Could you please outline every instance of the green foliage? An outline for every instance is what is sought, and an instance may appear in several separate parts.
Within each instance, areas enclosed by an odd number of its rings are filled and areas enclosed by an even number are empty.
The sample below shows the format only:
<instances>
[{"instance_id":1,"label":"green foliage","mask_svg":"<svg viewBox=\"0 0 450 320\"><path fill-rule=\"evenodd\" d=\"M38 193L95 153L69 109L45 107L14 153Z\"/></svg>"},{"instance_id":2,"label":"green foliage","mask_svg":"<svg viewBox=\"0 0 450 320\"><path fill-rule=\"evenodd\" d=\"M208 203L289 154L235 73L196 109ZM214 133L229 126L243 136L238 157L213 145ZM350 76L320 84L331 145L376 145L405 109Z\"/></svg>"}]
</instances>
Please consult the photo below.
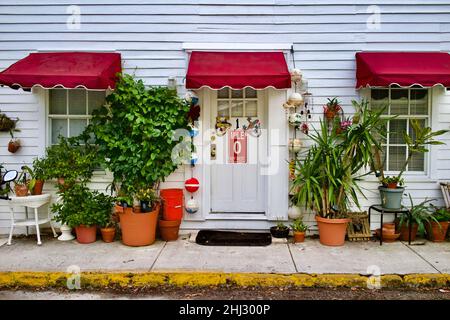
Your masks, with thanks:
<instances>
[{"instance_id":1,"label":"green foliage","mask_svg":"<svg viewBox=\"0 0 450 320\"><path fill-rule=\"evenodd\" d=\"M159 200L159 198L156 192L153 188L143 188L138 190L135 196L139 201L143 201L147 202L151 205L157 201Z\"/></svg>"},{"instance_id":2,"label":"green foliage","mask_svg":"<svg viewBox=\"0 0 450 320\"><path fill-rule=\"evenodd\" d=\"M318 215L327 218L337 218L345 216L352 201L359 207L358 193L363 195L359 186L359 182L364 175L370 174L371 171L361 175L358 173L361 169L374 166L373 148L380 149L381 147L376 137L387 120L381 117L383 110L377 111L371 110L367 101L363 100L360 104L356 101L351 101L356 110L351 123L343 133L336 133L336 122L331 122L331 129L326 122L321 121L319 129L308 135L315 143L304 155L304 159L297 160L295 169L296 175L293 182L292 189L294 194L293 201L297 206L302 206L316 210Z\"/></svg>"},{"instance_id":3,"label":"green foliage","mask_svg":"<svg viewBox=\"0 0 450 320\"><path fill-rule=\"evenodd\" d=\"M426 199L420 203L416 205L413 204L413 199L409 193L410 204L409 208L413 224L418 224L418 232L422 237L426 231L426 225L431 223L432 221L436 221L435 217L432 214L432 210L429 204L435 199ZM402 213L399 218L398 225L400 227L405 226L409 227L409 215L406 213Z\"/></svg>"},{"instance_id":4,"label":"green foliage","mask_svg":"<svg viewBox=\"0 0 450 320\"><path fill-rule=\"evenodd\" d=\"M396 183L401 186L402 184L403 186L404 182L403 178L400 178L396 176L393 177L389 176L388 176L381 179L381 183L385 186L386 186L391 183Z\"/></svg>"},{"instance_id":5,"label":"green foliage","mask_svg":"<svg viewBox=\"0 0 450 320\"><path fill-rule=\"evenodd\" d=\"M46 149L46 156L37 162L39 173L40 174L47 179L54 178L64 178L67 184L71 184L79 180L83 181L87 181L90 179L95 168L99 166L100 162L97 153L97 147L89 143L89 137L87 134L83 134L77 137L67 138L60 136L59 139L59 143L51 146Z\"/></svg>"},{"instance_id":6,"label":"green foliage","mask_svg":"<svg viewBox=\"0 0 450 320\"><path fill-rule=\"evenodd\" d=\"M93 132L95 140L99 147L99 154L106 159L106 167L113 172L115 185L121 183L123 188L138 188L144 186L154 186L174 171L177 166L171 159L172 151L180 139L174 139L174 131L178 129L187 129L187 120L186 116L189 106L186 102L178 97L175 90L165 87L156 87L146 88L142 80L135 80L131 75L122 75L116 85L114 92L106 97L107 103L101 108L95 111L88 132Z\"/></svg>"},{"instance_id":7,"label":"green foliage","mask_svg":"<svg viewBox=\"0 0 450 320\"><path fill-rule=\"evenodd\" d=\"M296 232L305 232L308 230L308 226L305 224L303 222L302 218L299 218L295 219L291 225L290 225L293 231Z\"/></svg>"},{"instance_id":8,"label":"green foliage","mask_svg":"<svg viewBox=\"0 0 450 320\"><path fill-rule=\"evenodd\" d=\"M103 227L105 227L110 224L111 220L114 198L97 191L90 191L86 185L82 183L77 183L68 188L64 191L59 193L61 197L61 201L52 205L51 211L58 214L55 216L55 220L71 227L74 227L82 225L90 226L97 225Z\"/></svg>"},{"instance_id":9,"label":"green foliage","mask_svg":"<svg viewBox=\"0 0 450 320\"><path fill-rule=\"evenodd\" d=\"M441 208L433 207L434 211L432 215L435 218L436 222L441 222L450 221L450 213L449 209L445 208Z\"/></svg>"}]
</instances>

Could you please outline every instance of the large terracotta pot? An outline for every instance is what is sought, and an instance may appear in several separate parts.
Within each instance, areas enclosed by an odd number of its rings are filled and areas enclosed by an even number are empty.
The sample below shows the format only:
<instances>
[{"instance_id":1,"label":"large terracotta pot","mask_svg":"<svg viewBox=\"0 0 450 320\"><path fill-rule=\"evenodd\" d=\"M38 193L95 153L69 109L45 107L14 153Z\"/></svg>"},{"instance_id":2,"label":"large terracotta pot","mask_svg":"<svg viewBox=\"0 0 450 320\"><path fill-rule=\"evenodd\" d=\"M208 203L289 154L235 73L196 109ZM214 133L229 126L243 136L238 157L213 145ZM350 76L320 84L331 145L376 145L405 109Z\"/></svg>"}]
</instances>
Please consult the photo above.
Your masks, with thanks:
<instances>
[{"instance_id":1,"label":"large terracotta pot","mask_svg":"<svg viewBox=\"0 0 450 320\"><path fill-rule=\"evenodd\" d=\"M95 242L96 240L96 236L97 226L87 226L82 225L75 227L75 228L77 239L77 241L82 244L86 244Z\"/></svg>"},{"instance_id":2,"label":"large terracotta pot","mask_svg":"<svg viewBox=\"0 0 450 320\"><path fill-rule=\"evenodd\" d=\"M400 240L405 241L409 241L409 228L408 224L404 223L399 229L400 233ZM418 225L417 223L413 223L412 225L411 232L411 237L410 241L415 241L418 230Z\"/></svg>"},{"instance_id":3,"label":"large terracotta pot","mask_svg":"<svg viewBox=\"0 0 450 320\"><path fill-rule=\"evenodd\" d=\"M434 242L443 242L445 239L450 222L446 221L440 222L438 223L433 221L431 224L426 224L427 234L428 234L428 238Z\"/></svg>"},{"instance_id":4,"label":"large terracotta pot","mask_svg":"<svg viewBox=\"0 0 450 320\"><path fill-rule=\"evenodd\" d=\"M340 246L344 245L347 225L352 219L329 219L317 216L315 218L317 222L319 231L319 239L321 244L331 246Z\"/></svg>"},{"instance_id":5,"label":"large terracotta pot","mask_svg":"<svg viewBox=\"0 0 450 320\"><path fill-rule=\"evenodd\" d=\"M103 241L107 243L113 242L115 237L115 233L116 231L114 227L110 228L102 228L100 229L101 231Z\"/></svg>"},{"instance_id":6,"label":"large terracotta pot","mask_svg":"<svg viewBox=\"0 0 450 320\"><path fill-rule=\"evenodd\" d=\"M34 187L32 191L32 195L41 195L43 190L44 182L43 180L36 180Z\"/></svg>"},{"instance_id":7,"label":"large terracotta pot","mask_svg":"<svg viewBox=\"0 0 450 320\"><path fill-rule=\"evenodd\" d=\"M159 222L159 226L160 234L161 238L165 241L174 241L178 239L179 229L181 222L181 220L174 221L172 220L164 220L160 219Z\"/></svg>"},{"instance_id":8,"label":"large terracotta pot","mask_svg":"<svg viewBox=\"0 0 450 320\"><path fill-rule=\"evenodd\" d=\"M159 206L157 206L155 210L147 213L136 213L132 211L132 208L124 208L124 213L119 213L120 221L120 225L122 232L122 241L125 245L132 246L144 246L152 244L155 240L155 236L158 216L159 212Z\"/></svg>"}]
</instances>

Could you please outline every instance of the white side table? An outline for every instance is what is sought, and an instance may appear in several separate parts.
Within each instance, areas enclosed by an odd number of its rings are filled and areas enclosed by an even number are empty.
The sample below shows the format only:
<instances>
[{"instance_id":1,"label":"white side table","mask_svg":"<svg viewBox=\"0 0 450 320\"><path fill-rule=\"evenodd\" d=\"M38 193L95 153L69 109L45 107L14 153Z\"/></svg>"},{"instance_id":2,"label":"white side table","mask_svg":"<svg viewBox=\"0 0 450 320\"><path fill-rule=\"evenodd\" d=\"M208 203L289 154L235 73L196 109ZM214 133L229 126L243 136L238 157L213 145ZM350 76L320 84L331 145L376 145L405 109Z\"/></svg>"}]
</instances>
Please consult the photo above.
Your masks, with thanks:
<instances>
[{"instance_id":1,"label":"white side table","mask_svg":"<svg viewBox=\"0 0 450 320\"><path fill-rule=\"evenodd\" d=\"M51 217L49 209L46 218L39 219L38 208L39 208L50 203L51 198L51 194L43 194L41 195L33 195L22 197L11 197L8 201L11 219L11 223L10 232L7 245L11 245L12 238L15 225L16 226L35 226L36 230L37 238L37 244L40 245L43 243L41 241L39 225L49 222L55 238L57 235L53 226ZM34 219L27 219L29 218L19 220L15 219L14 208L21 207L30 208L34 209Z\"/></svg>"}]
</instances>

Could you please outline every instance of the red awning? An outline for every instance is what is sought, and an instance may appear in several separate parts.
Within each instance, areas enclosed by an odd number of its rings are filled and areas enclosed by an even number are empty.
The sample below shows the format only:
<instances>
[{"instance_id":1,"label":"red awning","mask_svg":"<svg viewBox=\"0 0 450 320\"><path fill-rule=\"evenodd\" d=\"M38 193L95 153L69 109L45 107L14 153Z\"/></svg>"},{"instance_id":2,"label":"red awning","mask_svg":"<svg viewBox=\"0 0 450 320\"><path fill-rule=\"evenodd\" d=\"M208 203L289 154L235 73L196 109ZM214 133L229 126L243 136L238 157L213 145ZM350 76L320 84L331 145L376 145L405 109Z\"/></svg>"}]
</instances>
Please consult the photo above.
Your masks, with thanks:
<instances>
[{"instance_id":1,"label":"red awning","mask_svg":"<svg viewBox=\"0 0 450 320\"><path fill-rule=\"evenodd\" d=\"M419 85L423 87L430 87L436 85L441 85L445 87L450 87L450 55L443 52L360 52L356 54L356 65L357 88L368 86L386 87L395 84L404 87L415 85Z\"/></svg>"},{"instance_id":2,"label":"red awning","mask_svg":"<svg viewBox=\"0 0 450 320\"><path fill-rule=\"evenodd\" d=\"M186 79L186 88L191 89L198 89L202 87L208 87L214 89L220 89L224 87L230 87L233 89L241 89L245 87L251 87L255 89L263 89L268 87L272 87L278 89L284 89L291 88L291 79L283 52L207 52L195 51L191 53Z\"/></svg>"},{"instance_id":3,"label":"red awning","mask_svg":"<svg viewBox=\"0 0 450 320\"><path fill-rule=\"evenodd\" d=\"M116 73L121 72L121 55L117 53L72 52L53 52L49 53L33 53L15 63L5 70L0 73L0 84L15 88L23 88L28 89L34 86L39 86L46 88L62 87L67 88L106 89L115 87L116 77Z\"/></svg>"}]
</instances>

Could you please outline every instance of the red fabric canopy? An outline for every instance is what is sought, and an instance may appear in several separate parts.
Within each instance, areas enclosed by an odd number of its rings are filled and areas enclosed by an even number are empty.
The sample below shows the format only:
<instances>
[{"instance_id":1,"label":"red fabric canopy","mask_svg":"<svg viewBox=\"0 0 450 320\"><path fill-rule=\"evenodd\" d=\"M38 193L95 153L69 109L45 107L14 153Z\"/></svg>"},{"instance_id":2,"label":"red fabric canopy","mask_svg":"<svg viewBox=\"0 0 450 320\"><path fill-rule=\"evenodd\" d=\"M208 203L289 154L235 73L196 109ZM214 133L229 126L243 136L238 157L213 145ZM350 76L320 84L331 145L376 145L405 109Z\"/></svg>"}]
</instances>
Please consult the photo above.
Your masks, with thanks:
<instances>
[{"instance_id":1,"label":"red fabric canopy","mask_svg":"<svg viewBox=\"0 0 450 320\"><path fill-rule=\"evenodd\" d=\"M395 84L402 86L406 86L419 85L425 87L430 87L436 85L441 85L445 87L450 87L450 55L443 52L358 52L356 56L357 67L356 72L357 82L356 87L375 86L386 87Z\"/></svg>"},{"instance_id":2,"label":"red fabric canopy","mask_svg":"<svg viewBox=\"0 0 450 320\"><path fill-rule=\"evenodd\" d=\"M224 87L230 87L233 89L241 89L245 87L251 87L255 89L263 89L269 87L273 87L277 89L284 89L291 88L291 79L283 52L207 52L195 51L191 53L186 79L186 88L191 89L198 89L205 86L214 89L220 89Z\"/></svg>"},{"instance_id":3,"label":"red fabric canopy","mask_svg":"<svg viewBox=\"0 0 450 320\"><path fill-rule=\"evenodd\" d=\"M15 63L5 70L0 73L0 84L15 88L23 88L28 89L34 86L40 86L46 88L60 87L69 88L73 88L82 87L88 89L100 89L115 88L116 74L121 71L121 55L117 53L72 52L52 52L50 53L33 53Z\"/></svg>"}]
</instances>

